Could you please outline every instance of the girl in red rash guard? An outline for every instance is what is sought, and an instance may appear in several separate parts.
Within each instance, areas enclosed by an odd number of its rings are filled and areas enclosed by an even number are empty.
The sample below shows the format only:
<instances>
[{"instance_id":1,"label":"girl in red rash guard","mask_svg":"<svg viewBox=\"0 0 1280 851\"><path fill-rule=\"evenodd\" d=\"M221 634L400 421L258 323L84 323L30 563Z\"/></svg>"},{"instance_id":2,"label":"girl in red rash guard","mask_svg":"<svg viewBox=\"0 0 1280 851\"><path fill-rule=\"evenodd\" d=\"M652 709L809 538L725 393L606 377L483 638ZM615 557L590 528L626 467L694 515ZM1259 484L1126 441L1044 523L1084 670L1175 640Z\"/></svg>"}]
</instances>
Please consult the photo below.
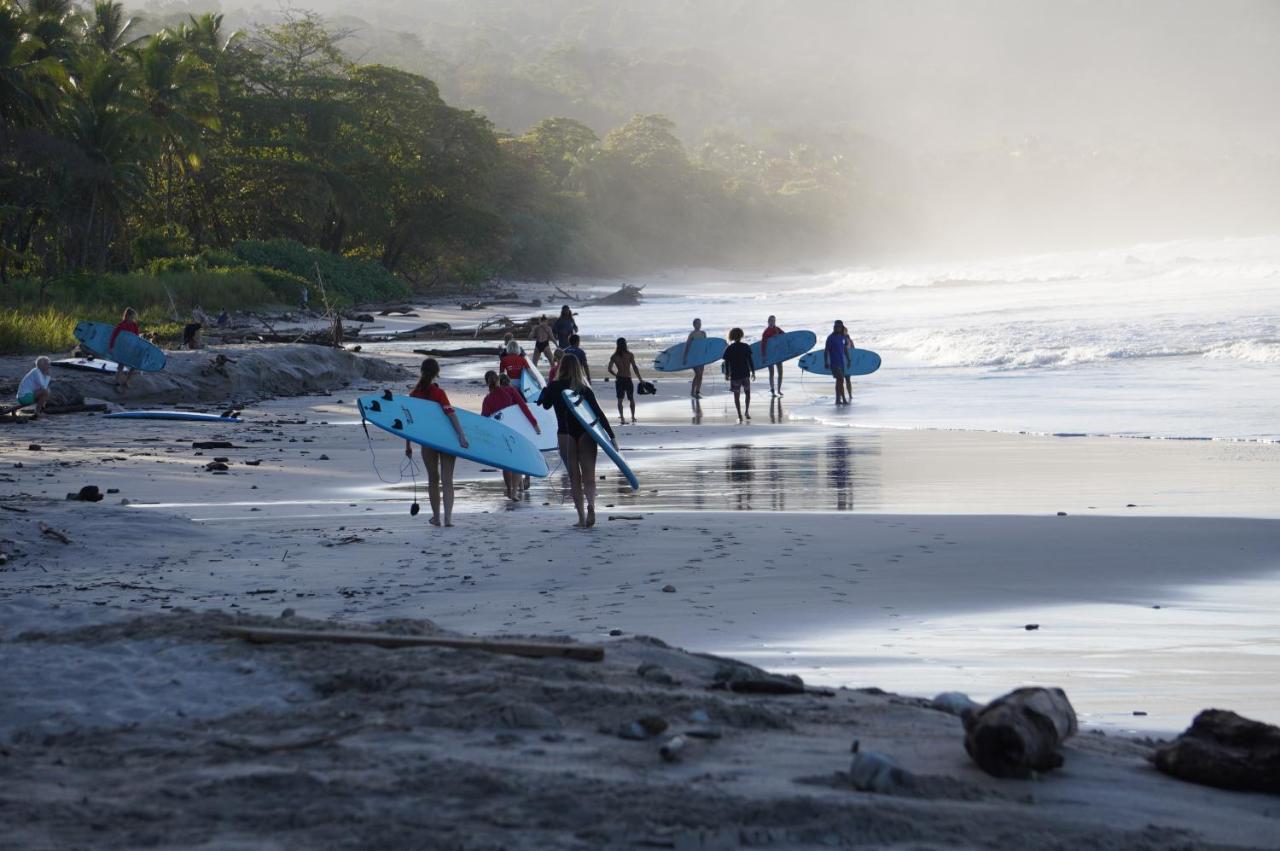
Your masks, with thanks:
<instances>
[{"instance_id":1,"label":"girl in red rash guard","mask_svg":"<svg viewBox=\"0 0 1280 851\"><path fill-rule=\"evenodd\" d=\"M531 368L525 357L520 354L520 347L518 341L512 340L506 343L504 355L500 358L500 369L514 382L519 380L522 371Z\"/></svg>"},{"instance_id":2,"label":"girl in red rash guard","mask_svg":"<svg viewBox=\"0 0 1280 851\"><path fill-rule=\"evenodd\" d=\"M454 485L453 478L456 456L422 446L421 455L429 477L429 499L432 510L432 516L429 521L432 525L441 526L441 490L443 484L443 498L444 508L443 525L448 527L453 525L451 520L454 497ZM460 446L467 449L468 443L461 425L446 394L436 383L440 370L438 362L433 358L428 358L421 364L421 376L409 396L439 403L450 420L457 434ZM412 457L412 444L407 441L405 453L407 457Z\"/></svg>"},{"instance_id":3,"label":"girl in red rash guard","mask_svg":"<svg viewBox=\"0 0 1280 851\"><path fill-rule=\"evenodd\" d=\"M498 373L491 370L486 373L484 378L489 390L482 403L482 416L488 417L513 405L517 405L533 427L536 433L541 434L539 424L528 407L521 393L513 385L500 385ZM503 470L503 475L507 498L518 502L522 495L524 477L517 473Z\"/></svg>"},{"instance_id":4,"label":"girl in red rash guard","mask_svg":"<svg viewBox=\"0 0 1280 851\"><path fill-rule=\"evenodd\" d=\"M106 356L110 359L113 355L113 350L117 338L123 330L135 334L139 334L139 327L136 323L137 314L135 309L130 307L125 309L121 320L114 329L110 338ZM115 375L115 388L118 392L126 389L134 371L121 365Z\"/></svg>"}]
</instances>

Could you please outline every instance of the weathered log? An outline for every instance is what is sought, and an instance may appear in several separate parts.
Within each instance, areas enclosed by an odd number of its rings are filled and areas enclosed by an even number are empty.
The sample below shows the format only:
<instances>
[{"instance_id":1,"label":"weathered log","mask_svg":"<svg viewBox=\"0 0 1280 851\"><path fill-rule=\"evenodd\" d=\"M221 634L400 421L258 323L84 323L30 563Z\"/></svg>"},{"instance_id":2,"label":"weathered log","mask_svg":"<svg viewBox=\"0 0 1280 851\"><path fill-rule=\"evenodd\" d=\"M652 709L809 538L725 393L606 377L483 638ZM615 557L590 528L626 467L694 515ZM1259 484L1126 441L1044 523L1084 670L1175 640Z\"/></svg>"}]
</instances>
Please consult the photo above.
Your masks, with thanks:
<instances>
[{"instance_id":1,"label":"weathered log","mask_svg":"<svg viewBox=\"0 0 1280 851\"><path fill-rule=\"evenodd\" d=\"M460 357L491 356L496 358L498 349L492 345L482 347L465 347L450 349L415 349L413 353L429 357Z\"/></svg>"},{"instance_id":2,"label":"weathered log","mask_svg":"<svg viewBox=\"0 0 1280 851\"><path fill-rule=\"evenodd\" d=\"M279 643L322 642L366 644L389 648L418 647L441 647L477 650L502 654L539 658L554 657L588 661L601 661L604 657L604 648L598 645L567 643L528 642L497 639L472 639L365 632L290 629L229 626L223 628L223 633L240 637L255 643Z\"/></svg>"},{"instance_id":3,"label":"weathered log","mask_svg":"<svg viewBox=\"0 0 1280 851\"><path fill-rule=\"evenodd\" d=\"M996 777L1028 778L1035 772L1049 771L1062 765L1064 760L1060 749L1065 740L1078 731L1076 715L1064 691L1059 688L1026 687L1017 689L992 701L980 710L966 715L964 721L966 751L983 770Z\"/></svg>"},{"instance_id":4,"label":"weathered log","mask_svg":"<svg viewBox=\"0 0 1280 851\"><path fill-rule=\"evenodd\" d=\"M1189 728L1172 742L1159 747L1151 760L1160 771L1183 780L1224 789L1280 793L1280 727L1248 719L1228 710L1208 709L1199 713Z\"/></svg>"}]
</instances>

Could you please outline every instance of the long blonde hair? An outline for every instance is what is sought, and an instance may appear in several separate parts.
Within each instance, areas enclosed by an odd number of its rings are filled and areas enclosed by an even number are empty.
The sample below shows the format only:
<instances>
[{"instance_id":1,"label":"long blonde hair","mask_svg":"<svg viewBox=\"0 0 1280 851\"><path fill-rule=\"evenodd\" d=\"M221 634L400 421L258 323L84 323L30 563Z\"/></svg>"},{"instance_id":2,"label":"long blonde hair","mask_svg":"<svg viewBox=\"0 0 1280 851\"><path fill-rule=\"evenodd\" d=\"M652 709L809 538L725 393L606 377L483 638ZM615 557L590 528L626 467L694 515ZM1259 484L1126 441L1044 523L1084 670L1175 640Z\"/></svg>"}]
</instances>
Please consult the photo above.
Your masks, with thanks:
<instances>
[{"instance_id":1,"label":"long blonde hair","mask_svg":"<svg viewBox=\"0 0 1280 851\"><path fill-rule=\"evenodd\" d=\"M586 387L583 366L576 356L570 354L562 357L557 372L557 379L566 381L575 392L582 392Z\"/></svg>"}]
</instances>

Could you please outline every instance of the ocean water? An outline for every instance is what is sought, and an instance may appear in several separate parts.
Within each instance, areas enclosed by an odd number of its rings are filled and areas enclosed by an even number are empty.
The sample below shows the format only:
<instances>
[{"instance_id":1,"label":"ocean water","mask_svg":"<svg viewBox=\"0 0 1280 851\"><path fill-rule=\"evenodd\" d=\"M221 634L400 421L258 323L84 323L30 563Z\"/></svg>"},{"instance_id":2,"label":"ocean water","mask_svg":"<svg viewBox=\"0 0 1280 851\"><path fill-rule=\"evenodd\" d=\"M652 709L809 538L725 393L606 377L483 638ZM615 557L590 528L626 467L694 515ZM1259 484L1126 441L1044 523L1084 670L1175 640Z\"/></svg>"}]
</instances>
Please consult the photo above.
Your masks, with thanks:
<instances>
[{"instance_id":1,"label":"ocean water","mask_svg":"<svg viewBox=\"0 0 1280 851\"><path fill-rule=\"evenodd\" d=\"M808 328L825 335L835 317L844 320L858 346L876 350L885 358L881 372L858 381L853 407L837 410L823 390L826 379L803 375L792 365L788 380L819 391L815 399L790 409L790 416L835 425L893 428L925 428L1170 438L1208 438L1275 442L1280 440L1280 236L1144 244L1110 250L1036 255L984 261L838 269L772 276L742 276L692 272L631 280L645 286L644 307L584 308L577 319L584 334L600 342L626 335L636 348L650 348L682 340L694 316L702 318L709 333L724 335L735 324L756 340L771 313L785 330Z\"/></svg>"}]
</instances>

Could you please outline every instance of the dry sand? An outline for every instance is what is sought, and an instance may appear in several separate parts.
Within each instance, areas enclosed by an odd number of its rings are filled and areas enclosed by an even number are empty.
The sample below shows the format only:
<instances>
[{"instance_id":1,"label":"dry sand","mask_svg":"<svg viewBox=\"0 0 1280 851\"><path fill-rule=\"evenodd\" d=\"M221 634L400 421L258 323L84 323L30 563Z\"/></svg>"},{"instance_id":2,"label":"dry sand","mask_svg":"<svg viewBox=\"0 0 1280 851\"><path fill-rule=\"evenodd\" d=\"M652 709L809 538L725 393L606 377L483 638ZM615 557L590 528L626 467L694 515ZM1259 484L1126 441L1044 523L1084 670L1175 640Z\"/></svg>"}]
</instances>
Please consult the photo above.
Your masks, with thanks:
<instances>
[{"instance_id":1,"label":"dry sand","mask_svg":"<svg viewBox=\"0 0 1280 851\"><path fill-rule=\"evenodd\" d=\"M834 695L744 696L708 689L719 663L633 637L649 633L688 650L755 653L786 667L771 651L848 633L838 675L824 677L809 660L807 680L875 686L883 632L936 637L939 618L1006 617L1000 642L1063 642L1063 622L1048 619L1032 634L1011 613L1055 613L1068 603L1171 615L1196 584L1271 580L1280 566L1276 520L1115 516L987 516L653 510L664 494L630 496L603 465L601 525L573 531L557 477L518 508L503 508L497 476L466 464L457 528L436 530L406 512L408 493L376 482L364 433L353 421L351 394L406 375L361 357L334 374L323 349L253 348L267 363L240 372L238 394L253 399L326 385L332 396L255 404L243 426L116 422L76 414L0 429L0 548L9 558L0 569L0 811L11 847L678 847L975 847L1124 848L1277 847L1280 807L1274 798L1224 793L1172 781L1148 767L1149 742L1088 731L1069 744L1066 767L1034 783L988 779L963 754L959 721L910 697L840 690ZM519 660L455 651L319 646L261 648L218 637L215 626L232 618L276 618L286 608L324 623L365 624L396 617L388 629L560 636L607 642L605 663ZM617 726L650 713L687 728L704 711L723 738L696 741L681 763L664 764L652 742L620 740ZM642 480L663 481L658 446L740 441L726 426L645 424L623 432L637 446ZM840 778L854 737L920 775L914 787L889 794L855 792ZM1187 678L1165 728L1181 727L1215 677ZM683 463L709 496L733 484L732 471ZM1006 669L969 687L982 698L1028 681ZM1233 658L1255 682L1267 676L1270 656L1244 649ZM372 436L382 475L397 479L398 447ZM96 505L62 499L86 483L118 490ZM636 675L641 662L660 664L680 682L670 686ZM475 408L465 374L447 385L456 402ZM1084 682L1067 690L1087 714L1096 698ZM195 450L192 441L222 439L236 448ZM229 459L225 475L205 471L215 456ZM41 531L40 522L67 534L65 545ZM254 373L293 377L257 386ZM808 488L824 492L833 480L823 473Z\"/></svg>"}]
</instances>

